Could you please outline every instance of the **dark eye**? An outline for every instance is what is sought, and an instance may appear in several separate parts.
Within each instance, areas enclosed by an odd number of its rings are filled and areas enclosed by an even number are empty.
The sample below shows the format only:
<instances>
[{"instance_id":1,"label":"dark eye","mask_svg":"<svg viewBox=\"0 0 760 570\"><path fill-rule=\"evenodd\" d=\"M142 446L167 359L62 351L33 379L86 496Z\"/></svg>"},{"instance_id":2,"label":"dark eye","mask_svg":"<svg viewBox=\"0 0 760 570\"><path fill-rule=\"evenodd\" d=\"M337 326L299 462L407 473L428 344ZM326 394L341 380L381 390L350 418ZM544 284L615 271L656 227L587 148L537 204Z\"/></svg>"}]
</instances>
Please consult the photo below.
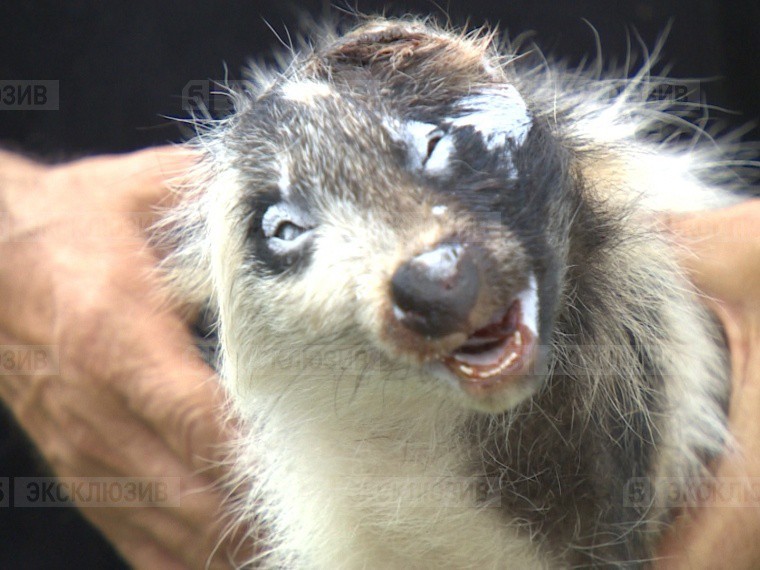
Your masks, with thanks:
<instances>
[{"instance_id":1,"label":"dark eye","mask_svg":"<svg viewBox=\"0 0 760 570\"><path fill-rule=\"evenodd\" d=\"M281 221L276 228L272 236L283 241L293 241L305 232L305 229L289 221Z\"/></svg>"},{"instance_id":2,"label":"dark eye","mask_svg":"<svg viewBox=\"0 0 760 570\"><path fill-rule=\"evenodd\" d=\"M430 158L439 142L440 142L442 138L442 134L436 133L428 140L427 147L427 151L425 161L424 159L423 164L427 162Z\"/></svg>"}]
</instances>

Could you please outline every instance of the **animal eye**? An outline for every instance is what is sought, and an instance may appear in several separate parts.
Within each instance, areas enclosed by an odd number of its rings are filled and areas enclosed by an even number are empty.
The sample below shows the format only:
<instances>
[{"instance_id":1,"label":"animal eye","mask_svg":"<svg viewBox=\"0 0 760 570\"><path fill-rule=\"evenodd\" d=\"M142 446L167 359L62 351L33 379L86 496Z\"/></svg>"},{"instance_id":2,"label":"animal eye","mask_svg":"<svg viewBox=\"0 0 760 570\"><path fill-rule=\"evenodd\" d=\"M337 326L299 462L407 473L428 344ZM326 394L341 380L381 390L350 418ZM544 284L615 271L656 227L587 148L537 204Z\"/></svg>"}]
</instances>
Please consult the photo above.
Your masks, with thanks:
<instances>
[{"instance_id":1,"label":"animal eye","mask_svg":"<svg viewBox=\"0 0 760 570\"><path fill-rule=\"evenodd\" d=\"M274 238L286 241L292 241L296 239L307 230L289 221L281 221L276 228L272 236Z\"/></svg>"},{"instance_id":2,"label":"animal eye","mask_svg":"<svg viewBox=\"0 0 760 570\"><path fill-rule=\"evenodd\" d=\"M309 237L316 225L312 217L301 208L286 202L279 202L268 207L262 217L261 224L261 229L268 248L272 252L279 255L285 255L302 250L309 241Z\"/></svg>"},{"instance_id":3,"label":"animal eye","mask_svg":"<svg viewBox=\"0 0 760 570\"><path fill-rule=\"evenodd\" d=\"M451 157L454 151L453 139L442 129L438 128L428 134L427 138L426 153L425 159L422 162L422 166L427 173L432 174L442 174L447 171Z\"/></svg>"},{"instance_id":4,"label":"animal eye","mask_svg":"<svg viewBox=\"0 0 760 570\"><path fill-rule=\"evenodd\" d=\"M447 130L434 124L411 120L404 124L405 133L404 135L410 152L409 159L409 165L415 170L420 169L434 174L445 169L449 156L453 153L454 149L452 138L448 135Z\"/></svg>"},{"instance_id":5,"label":"animal eye","mask_svg":"<svg viewBox=\"0 0 760 570\"><path fill-rule=\"evenodd\" d=\"M428 139L427 148L427 153L423 164L429 160L433 153L436 147L443 137L439 131L437 131Z\"/></svg>"}]
</instances>

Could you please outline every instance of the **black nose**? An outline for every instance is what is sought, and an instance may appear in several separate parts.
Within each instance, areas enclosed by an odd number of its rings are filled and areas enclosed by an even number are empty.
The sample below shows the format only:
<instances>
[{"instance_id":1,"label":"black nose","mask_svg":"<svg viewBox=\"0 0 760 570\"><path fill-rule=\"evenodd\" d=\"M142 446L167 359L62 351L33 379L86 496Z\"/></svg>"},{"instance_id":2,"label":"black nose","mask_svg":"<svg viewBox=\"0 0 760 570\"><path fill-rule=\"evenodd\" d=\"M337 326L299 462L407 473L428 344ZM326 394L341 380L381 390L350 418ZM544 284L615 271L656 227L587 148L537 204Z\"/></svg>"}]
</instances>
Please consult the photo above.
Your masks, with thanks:
<instances>
[{"instance_id":1,"label":"black nose","mask_svg":"<svg viewBox=\"0 0 760 570\"><path fill-rule=\"evenodd\" d=\"M472 251L459 244L444 244L434 249L416 256L398 268L391 281L392 294L397 318L406 326L419 333L429 337L440 337L466 329L469 315L477 300L479 289L478 269Z\"/></svg>"}]
</instances>

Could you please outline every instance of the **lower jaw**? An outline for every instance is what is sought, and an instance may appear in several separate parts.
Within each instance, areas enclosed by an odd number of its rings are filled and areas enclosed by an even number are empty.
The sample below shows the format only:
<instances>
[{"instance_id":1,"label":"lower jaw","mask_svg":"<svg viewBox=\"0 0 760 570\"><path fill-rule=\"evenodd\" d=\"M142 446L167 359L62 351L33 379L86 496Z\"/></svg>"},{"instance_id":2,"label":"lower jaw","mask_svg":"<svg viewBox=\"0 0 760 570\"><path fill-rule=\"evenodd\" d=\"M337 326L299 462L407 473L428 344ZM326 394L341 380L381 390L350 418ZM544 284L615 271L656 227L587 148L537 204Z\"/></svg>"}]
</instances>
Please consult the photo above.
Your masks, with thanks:
<instances>
[{"instance_id":1,"label":"lower jaw","mask_svg":"<svg viewBox=\"0 0 760 570\"><path fill-rule=\"evenodd\" d=\"M452 391L463 406L471 410L493 414L507 411L514 408L534 394L540 387L544 380L544 375L532 373L517 375L512 374L505 378L490 382L486 385L480 382L470 382L461 378L452 372L441 361L429 365L430 372L438 380L447 384L447 390Z\"/></svg>"}]
</instances>

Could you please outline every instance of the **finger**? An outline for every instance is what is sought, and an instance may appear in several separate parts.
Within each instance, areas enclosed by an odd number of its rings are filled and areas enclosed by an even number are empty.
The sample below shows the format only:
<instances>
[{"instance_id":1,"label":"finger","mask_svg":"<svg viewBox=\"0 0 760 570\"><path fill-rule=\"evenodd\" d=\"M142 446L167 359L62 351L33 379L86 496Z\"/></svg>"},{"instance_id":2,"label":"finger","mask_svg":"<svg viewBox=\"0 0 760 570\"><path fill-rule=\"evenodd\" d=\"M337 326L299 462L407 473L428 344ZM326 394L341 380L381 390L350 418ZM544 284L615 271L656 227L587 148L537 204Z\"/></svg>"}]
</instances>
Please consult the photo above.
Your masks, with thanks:
<instances>
[{"instance_id":1,"label":"finger","mask_svg":"<svg viewBox=\"0 0 760 570\"><path fill-rule=\"evenodd\" d=\"M177 195L170 189L178 187L187 182L188 171L197 163L200 157L198 153L186 146L165 146L145 150L128 155L124 160L125 176L131 183L131 191L130 195L138 209L159 205L165 206L170 204ZM134 178L130 179L130 174L134 174Z\"/></svg>"},{"instance_id":2,"label":"finger","mask_svg":"<svg viewBox=\"0 0 760 570\"><path fill-rule=\"evenodd\" d=\"M698 286L706 293L730 303L740 302L749 295L755 300L760 287L760 200L752 200L739 205L711 212L695 214L673 215L667 221L680 246L681 262L690 273Z\"/></svg>"},{"instance_id":3,"label":"finger","mask_svg":"<svg viewBox=\"0 0 760 570\"><path fill-rule=\"evenodd\" d=\"M82 508L86 516L98 526L112 526L122 542L139 533L133 531L138 528L141 540L161 546L162 550L177 560L192 568L205 568L207 562L213 561L209 567L223 567L221 563L234 549L234 544L226 540L223 533L224 524L218 510L206 513L205 519L196 520L197 525L188 525L187 520L182 514L183 507L156 505L147 506L122 506Z\"/></svg>"},{"instance_id":4,"label":"finger","mask_svg":"<svg viewBox=\"0 0 760 570\"><path fill-rule=\"evenodd\" d=\"M149 253L142 251L129 256L125 255L113 276L91 282L87 280L61 283L58 293L62 299L78 299L80 289L90 293L76 304L59 307L57 333L53 341L59 345L61 373L69 378L93 378L95 384L118 393L134 415L141 418L166 441L177 457L197 469L207 469L212 461L219 458L219 446L230 439L229 427L222 421L225 399L213 371L201 361L185 323L176 315L165 308L151 275L134 275L135 269L150 267Z\"/></svg>"},{"instance_id":5,"label":"finger","mask_svg":"<svg viewBox=\"0 0 760 570\"><path fill-rule=\"evenodd\" d=\"M39 445L58 475L66 478L67 485L79 480L85 494L95 501L107 501L106 497L91 495L88 486L95 479L106 478L110 482L121 485L125 492L136 485L156 489L162 484L163 495L154 497L155 504L144 508L123 501L106 507L90 508L91 518L99 523L106 522L130 525L144 530L145 537L180 557L191 567L200 560L206 561L216 549L222 555L232 550L233 541L221 539L226 522L223 518L223 498L208 478L199 476L177 459L163 442L137 418L130 418L110 394L95 394L68 385L59 378L57 384L47 389L47 413L40 412L43 406L37 406L20 418L32 439ZM59 407L49 405L54 400ZM118 501L127 495L120 494Z\"/></svg>"},{"instance_id":6,"label":"finger","mask_svg":"<svg viewBox=\"0 0 760 570\"><path fill-rule=\"evenodd\" d=\"M758 519L757 511L754 507L742 508L735 505L722 507L718 504L709 504L697 508L690 512L679 517L667 533L659 551L660 558L655 566L659 570L720 569L755 569L760 556L756 534ZM748 489L748 496L752 495L752 490Z\"/></svg>"},{"instance_id":7,"label":"finger","mask_svg":"<svg viewBox=\"0 0 760 570\"><path fill-rule=\"evenodd\" d=\"M198 470L217 473L221 470L216 466L222 458L222 448L234 435L234 426L224 421L225 397L214 372L201 360L189 334L181 321L170 315L155 319L156 327L142 329L147 332L141 348L144 352L141 362L129 367L127 372L129 380L118 384L129 408L155 430L182 461Z\"/></svg>"},{"instance_id":8,"label":"finger","mask_svg":"<svg viewBox=\"0 0 760 570\"><path fill-rule=\"evenodd\" d=\"M138 381L139 385L128 393L128 404L133 411L140 413L147 423L161 436L176 455L185 463L199 472L207 473L212 478L223 474L227 471L223 466L225 449L234 435L234 427L223 421L224 411L224 397L212 371L197 361L194 365L198 370L206 369L208 376L200 380L195 373L187 376L165 367L146 372L145 376ZM179 362L178 358L168 354L166 362Z\"/></svg>"},{"instance_id":9,"label":"finger","mask_svg":"<svg viewBox=\"0 0 760 570\"><path fill-rule=\"evenodd\" d=\"M124 492L118 494L108 509L94 508L93 516L103 513L109 520L119 520L142 528L157 542L173 553L180 553L188 561L207 559L216 548L226 553L233 542L221 540L226 523L223 513L224 499L212 480L195 472L177 458L163 441L137 417L132 417L111 394L99 394L93 389L57 389L53 396L61 408L48 406L48 413L38 418L28 417L35 424L36 432L45 427L65 426L65 436L48 433L41 438L42 448L58 474L70 482L79 481L87 496L87 485L102 478L121 487ZM134 492L137 487L150 492L142 499L154 501L150 506L137 506ZM91 500L110 501L106 495ZM93 413L93 403L97 403L98 413ZM131 503L127 493L131 487ZM78 505L87 508L87 502ZM160 488L161 494L152 493Z\"/></svg>"},{"instance_id":10,"label":"finger","mask_svg":"<svg viewBox=\"0 0 760 570\"><path fill-rule=\"evenodd\" d=\"M137 526L125 524L122 520L112 519L92 509L82 509L83 515L94 524L127 562L134 568L139 569L158 568L170 570L186 570L188 566L175 555L170 553L163 547L152 539L149 534Z\"/></svg>"},{"instance_id":11,"label":"finger","mask_svg":"<svg viewBox=\"0 0 760 570\"><path fill-rule=\"evenodd\" d=\"M118 200L129 211L142 211L171 200L173 194L171 190L172 183L182 180L187 172L199 159L199 154L188 147L179 145L155 147L121 155L101 155L80 160L76 162L62 165L55 169L54 175L65 176L67 183L62 186L70 187L95 188L101 197Z\"/></svg>"},{"instance_id":12,"label":"finger","mask_svg":"<svg viewBox=\"0 0 760 570\"><path fill-rule=\"evenodd\" d=\"M200 533L194 530L185 528L168 518L162 517L159 509L151 508L124 508L119 511L128 511L136 516L132 518L113 517L115 509L99 508L81 509L85 517L96 525L133 567L140 569L165 568L183 570L191 569L206 570L220 570L238 566L231 561L230 553L234 551L233 546L223 545L217 548L217 538L210 533ZM162 530L158 534L154 532L157 528Z\"/></svg>"}]
</instances>

